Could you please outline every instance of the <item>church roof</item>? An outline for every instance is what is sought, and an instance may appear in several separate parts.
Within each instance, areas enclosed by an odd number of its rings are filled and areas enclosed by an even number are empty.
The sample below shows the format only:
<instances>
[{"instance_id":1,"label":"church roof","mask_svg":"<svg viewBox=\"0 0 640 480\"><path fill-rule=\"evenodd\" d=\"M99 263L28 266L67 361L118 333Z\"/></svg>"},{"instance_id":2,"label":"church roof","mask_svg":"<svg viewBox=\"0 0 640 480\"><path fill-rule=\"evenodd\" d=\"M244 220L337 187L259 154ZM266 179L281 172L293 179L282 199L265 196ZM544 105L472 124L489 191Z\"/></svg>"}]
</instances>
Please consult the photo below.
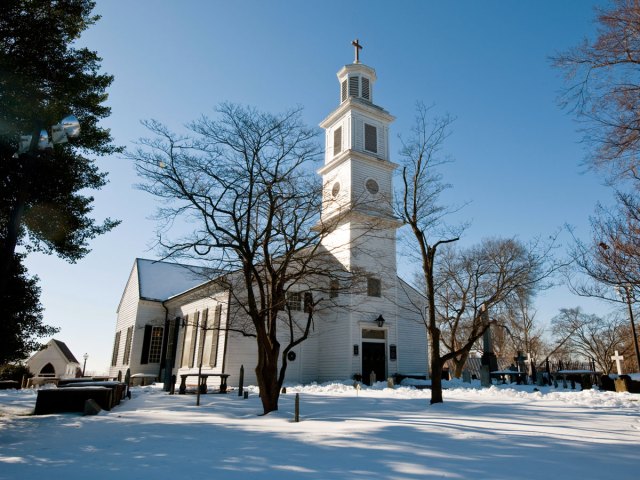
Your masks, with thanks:
<instances>
[{"instance_id":1,"label":"church roof","mask_svg":"<svg viewBox=\"0 0 640 480\"><path fill-rule=\"evenodd\" d=\"M148 300L163 301L171 297L184 292L209 281L203 268L161 261L157 261L137 258L136 260L138 269L139 291L140 298Z\"/></svg>"}]
</instances>

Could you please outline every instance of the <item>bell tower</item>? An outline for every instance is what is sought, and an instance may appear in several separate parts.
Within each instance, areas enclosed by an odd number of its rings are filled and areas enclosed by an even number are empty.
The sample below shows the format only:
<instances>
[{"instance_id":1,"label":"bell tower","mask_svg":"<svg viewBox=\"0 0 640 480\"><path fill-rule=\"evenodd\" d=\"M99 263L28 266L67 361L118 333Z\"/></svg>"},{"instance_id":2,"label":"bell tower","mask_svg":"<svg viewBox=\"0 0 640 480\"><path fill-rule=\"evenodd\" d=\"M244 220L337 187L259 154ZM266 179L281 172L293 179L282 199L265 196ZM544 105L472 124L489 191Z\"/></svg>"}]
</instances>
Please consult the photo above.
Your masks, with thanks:
<instances>
[{"instance_id":1,"label":"bell tower","mask_svg":"<svg viewBox=\"0 0 640 480\"><path fill-rule=\"evenodd\" d=\"M383 108L374 103L374 88L377 77L374 69L359 62L362 47L357 40L351 43L355 46L355 61L338 70L339 106L319 124L325 131L325 164L319 171L323 181L323 206L321 216L322 225L330 225L331 231L323 240L323 244L349 271L356 267L375 274L392 276L395 284L396 266L396 230L401 224L394 215L392 205L393 198L392 175L397 165L390 161L389 146L389 125L396 119Z\"/></svg>"}]
</instances>

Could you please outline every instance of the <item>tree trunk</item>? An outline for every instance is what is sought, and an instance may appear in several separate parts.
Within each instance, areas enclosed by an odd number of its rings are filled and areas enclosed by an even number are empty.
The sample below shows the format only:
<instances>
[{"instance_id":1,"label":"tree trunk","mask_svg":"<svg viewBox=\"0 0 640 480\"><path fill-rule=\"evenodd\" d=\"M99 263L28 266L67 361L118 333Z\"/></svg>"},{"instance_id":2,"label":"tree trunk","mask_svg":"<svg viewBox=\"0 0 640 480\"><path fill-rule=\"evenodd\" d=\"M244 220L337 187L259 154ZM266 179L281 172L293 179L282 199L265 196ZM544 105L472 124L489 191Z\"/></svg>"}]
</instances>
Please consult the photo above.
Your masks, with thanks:
<instances>
[{"instance_id":1,"label":"tree trunk","mask_svg":"<svg viewBox=\"0 0 640 480\"><path fill-rule=\"evenodd\" d=\"M464 350L460 355L459 359L453 358L452 361L455 367L454 372L454 377L459 378L461 377L469 355L469 350Z\"/></svg>"},{"instance_id":2,"label":"tree trunk","mask_svg":"<svg viewBox=\"0 0 640 480\"><path fill-rule=\"evenodd\" d=\"M278 409L278 403L280 392L278 384L278 374L277 363L279 355L279 343L271 346L265 345L258 341L258 353L259 359L255 371L260 394L259 393L263 407L263 416Z\"/></svg>"}]
</instances>

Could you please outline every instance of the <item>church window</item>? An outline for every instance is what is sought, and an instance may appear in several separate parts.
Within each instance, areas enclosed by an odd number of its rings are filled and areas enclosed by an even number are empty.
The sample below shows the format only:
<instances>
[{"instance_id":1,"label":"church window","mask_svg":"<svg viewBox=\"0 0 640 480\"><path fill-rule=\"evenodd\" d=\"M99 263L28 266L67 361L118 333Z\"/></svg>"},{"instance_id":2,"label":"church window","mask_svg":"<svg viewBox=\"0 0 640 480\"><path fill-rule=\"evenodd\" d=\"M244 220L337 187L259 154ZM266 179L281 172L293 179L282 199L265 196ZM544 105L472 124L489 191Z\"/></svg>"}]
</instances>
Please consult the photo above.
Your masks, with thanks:
<instances>
[{"instance_id":1,"label":"church window","mask_svg":"<svg viewBox=\"0 0 640 480\"><path fill-rule=\"evenodd\" d=\"M221 304L217 304L215 310L214 317L214 321L212 334L211 341L212 341L211 346L209 364L211 367L215 367L217 364L217 359L218 353L220 332L221 316Z\"/></svg>"},{"instance_id":2,"label":"church window","mask_svg":"<svg viewBox=\"0 0 640 480\"><path fill-rule=\"evenodd\" d=\"M333 146L334 150L334 156L338 154L342 151L342 129L343 128L339 127L334 130Z\"/></svg>"},{"instance_id":3,"label":"church window","mask_svg":"<svg viewBox=\"0 0 640 480\"><path fill-rule=\"evenodd\" d=\"M330 289L329 294L330 298L334 298L338 297L340 287L339 280L333 278L330 282Z\"/></svg>"},{"instance_id":4,"label":"church window","mask_svg":"<svg viewBox=\"0 0 640 480\"><path fill-rule=\"evenodd\" d=\"M335 182L332 188L332 195L334 198L338 196L340 189L340 184L339 182Z\"/></svg>"},{"instance_id":5,"label":"church window","mask_svg":"<svg viewBox=\"0 0 640 480\"><path fill-rule=\"evenodd\" d=\"M377 182L373 179L369 179L365 182L365 186L368 192L373 195L377 194L379 191L379 186Z\"/></svg>"},{"instance_id":6,"label":"church window","mask_svg":"<svg viewBox=\"0 0 640 480\"><path fill-rule=\"evenodd\" d=\"M289 292L287 295L287 305L290 310L295 311L302 311L302 296L300 292Z\"/></svg>"},{"instance_id":7,"label":"church window","mask_svg":"<svg viewBox=\"0 0 640 480\"><path fill-rule=\"evenodd\" d=\"M198 335L200 326L199 319L199 312L195 312L194 325L192 325L192 340L190 346L189 355L188 359L190 364L188 364L189 368L193 368L195 364L196 347L198 339Z\"/></svg>"},{"instance_id":8,"label":"church window","mask_svg":"<svg viewBox=\"0 0 640 480\"><path fill-rule=\"evenodd\" d=\"M133 326L132 326L127 329L127 331L125 343L124 355L123 364L125 365L129 365L131 346L133 330Z\"/></svg>"},{"instance_id":9,"label":"church window","mask_svg":"<svg viewBox=\"0 0 640 480\"><path fill-rule=\"evenodd\" d=\"M189 324L189 318L186 314L183 320L184 330L182 349L182 354L181 367L186 367L188 364L188 352L190 347L192 328Z\"/></svg>"},{"instance_id":10,"label":"church window","mask_svg":"<svg viewBox=\"0 0 640 480\"><path fill-rule=\"evenodd\" d=\"M120 340L121 333L122 332L118 331L115 336L113 351L112 356L111 366L115 366L117 362L118 353Z\"/></svg>"},{"instance_id":11,"label":"church window","mask_svg":"<svg viewBox=\"0 0 640 480\"><path fill-rule=\"evenodd\" d=\"M359 95L359 79L358 75L353 77L349 77L349 96L352 97L358 97Z\"/></svg>"},{"instance_id":12,"label":"church window","mask_svg":"<svg viewBox=\"0 0 640 480\"><path fill-rule=\"evenodd\" d=\"M154 326L151 331L151 334L149 350L148 363L160 363L163 335L164 328L162 327Z\"/></svg>"},{"instance_id":13,"label":"church window","mask_svg":"<svg viewBox=\"0 0 640 480\"><path fill-rule=\"evenodd\" d=\"M377 130L375 126L365 123L364 126L365 146L365 150L370 152L377 153Z\"/></svg>"},{"instance_id":14,"label":"church window","mask_svg":"<svg viewBox=\"0 0 640 480\"><path fill-rule=\"evenodd\" d=\"M364 77L362 77L362 98L367 99L365 100L370 100L370 82L368 78Z\"/></svg>"},{"instance_id":15,"label":"church window","mask_svg":"<svg viewBox=\"0 0 640 480\"><path fill-rule=\"evenodd\" d=\"M380 279L372 277L368 277L367 282L367 295L374 297L381 297L381 283Z\"/></svg>"},{"instance_id":16,"label":"church window","mask_svg":"<svg viewBox=\"0 0 640 480\"><path fill-rule=\"evenodd\" d=\"M386 336L384 330L364 329L362 331L362 338L365 339L371 339L384 340Z\"/></svg>"},{"instance_id":17,"label":"church window","mask_svg":"<svg viewBox=\"0 0 640 480\"><path fill-rule=\"evenodd\" d=\"M341 84L341 102L344 102L347 98L347 82L345 79Z\"/></svg>"}]
</instances>

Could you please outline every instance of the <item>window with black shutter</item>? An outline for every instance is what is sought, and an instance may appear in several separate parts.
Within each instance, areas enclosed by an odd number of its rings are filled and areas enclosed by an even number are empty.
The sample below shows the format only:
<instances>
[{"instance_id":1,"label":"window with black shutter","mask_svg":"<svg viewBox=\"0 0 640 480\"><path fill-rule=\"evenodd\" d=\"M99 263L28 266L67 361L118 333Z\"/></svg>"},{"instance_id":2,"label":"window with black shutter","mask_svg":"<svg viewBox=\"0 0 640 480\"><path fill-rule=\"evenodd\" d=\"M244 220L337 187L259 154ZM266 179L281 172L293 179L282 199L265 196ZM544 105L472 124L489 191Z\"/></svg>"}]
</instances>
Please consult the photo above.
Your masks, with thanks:
<instances>
[{"instance_id":1,"label":"window with black shutter","mask_svg":"<svg viewBox=\"0 0 640 480\"><path fill-rule=\"evenodd\" d=\"M152 326L147 324L145 327L141 357L140 364L148 364L148 359L151 340Z\"/></svg>"},{"instance_id":2,"label":"window with black shutter","mask_svg":"<svg viewBox=\"0 0 640 480\"><path fill-rule=\"evenodd\" d=\"M125 343L124 358L123 363L125 365L129 365L131 346L133 330L133 326L132 326L127 329L127 331Z\"/></svg>"},{"instance_id":3,"label":"window with black shutter","mask_svg":"<svg viewBox=\"0 0 640 480\"><path fill-rule=\"evenodd\" d=\"M191 335L192 328L189 325L189 318L186 314L183 320L184 331L181 354L181 360L180 364L182 368L188 366L188 348L190 344L187 341L187 337Z\"/></svg>"},{"instance_id":4,"label":"window with black shutter","mask_svg":"<svg viewBox=\"0 0 640 480\"><path fill-rule=\"evenodd\" d=\"M111 366L115 366L117 364L117 360L119 347L121 333L122 332L118 331L115 336L113 349Z\"/></svg>"},{"instance_id":5,"label":"window with black shutter","mask_svg":"<svg viewBox=\"0 0 640 480\"><path fill-rule=\"evenodd\" d=\"M365 123L364 126L365 146L365 150L370 152L377 153L377 129L375 126Z\"/></svg>"},{"instance_id":6,"label":"window with black shutter","mask_svg":"<svg viewBox=\"0 0 640 480\"><path fill-rule=\"evenodd\" d=\"M214 321L211 342L212 340L209 364L211 367L215 367L217 365L217 361L219 344L220 329L221 319L221 304L217 304L215 310L214 317Z\"/></svg>"},{"instance_id":7,"label":"window with black shutter","mask_svg":"<svg viewBox=\"0 0 640 480\"><path fill-rule=\"evenodd\" d=\"M380 279L371 277L370 276L367 280L367 292L368 296L377 297L381 297L381 283Z\"/></svg>"},{"instance_id":8,"label":"window with black shutter","mask_svg":"<svg viewBox=\"0 0 640 480\"><path fill-rule=\"evenodd\" d=\"M334 130L334 156L340 153L342 149L342 129L343 128L339 127Z\"/></svg>"},{"instance_id":9,"label":"window with black shutter","mask_svg":"<svg viewBox=\"0 0 640 480\"><path fill-rule=\"evenodd\" d=\"M335 298L339 296L339 291L340 287L339 280L333 278L330 282L330 290L329 294L330 298Z\"/></svg>"},{"instance_id":10,"label":"window with black shutter","mask_svg":"<svg viewBox=\"0 0 640 480\"><path fill-rule=\"evenodd\" d=\"M192 327L192 335L189 354L189 368L193 368L195 363L196 346L197 344L199 329L199 312L195 312L194 324Z\"/></svg>"},{"instance_id":11,"label":"window with black shutter","mask_svg":"<svg viewBox=\"0 0 640 480\"><path fill-rule=\"evenodd\" d=\"M310 292L304 292L304 312L307 313L311 312L313 307L313 300L312 293Z\"/></svg>"},{"instance_id":12,"label":"window with black shutter","mask_svg":"<svg viewBox=\"0 0 640 480\"><path fill-rule=\"evenodd\" d=\"M154 326L151 333L151 337L149 350L148 363L160 363L164 330L164 327Z\"/></svg>"}]
</instances>

